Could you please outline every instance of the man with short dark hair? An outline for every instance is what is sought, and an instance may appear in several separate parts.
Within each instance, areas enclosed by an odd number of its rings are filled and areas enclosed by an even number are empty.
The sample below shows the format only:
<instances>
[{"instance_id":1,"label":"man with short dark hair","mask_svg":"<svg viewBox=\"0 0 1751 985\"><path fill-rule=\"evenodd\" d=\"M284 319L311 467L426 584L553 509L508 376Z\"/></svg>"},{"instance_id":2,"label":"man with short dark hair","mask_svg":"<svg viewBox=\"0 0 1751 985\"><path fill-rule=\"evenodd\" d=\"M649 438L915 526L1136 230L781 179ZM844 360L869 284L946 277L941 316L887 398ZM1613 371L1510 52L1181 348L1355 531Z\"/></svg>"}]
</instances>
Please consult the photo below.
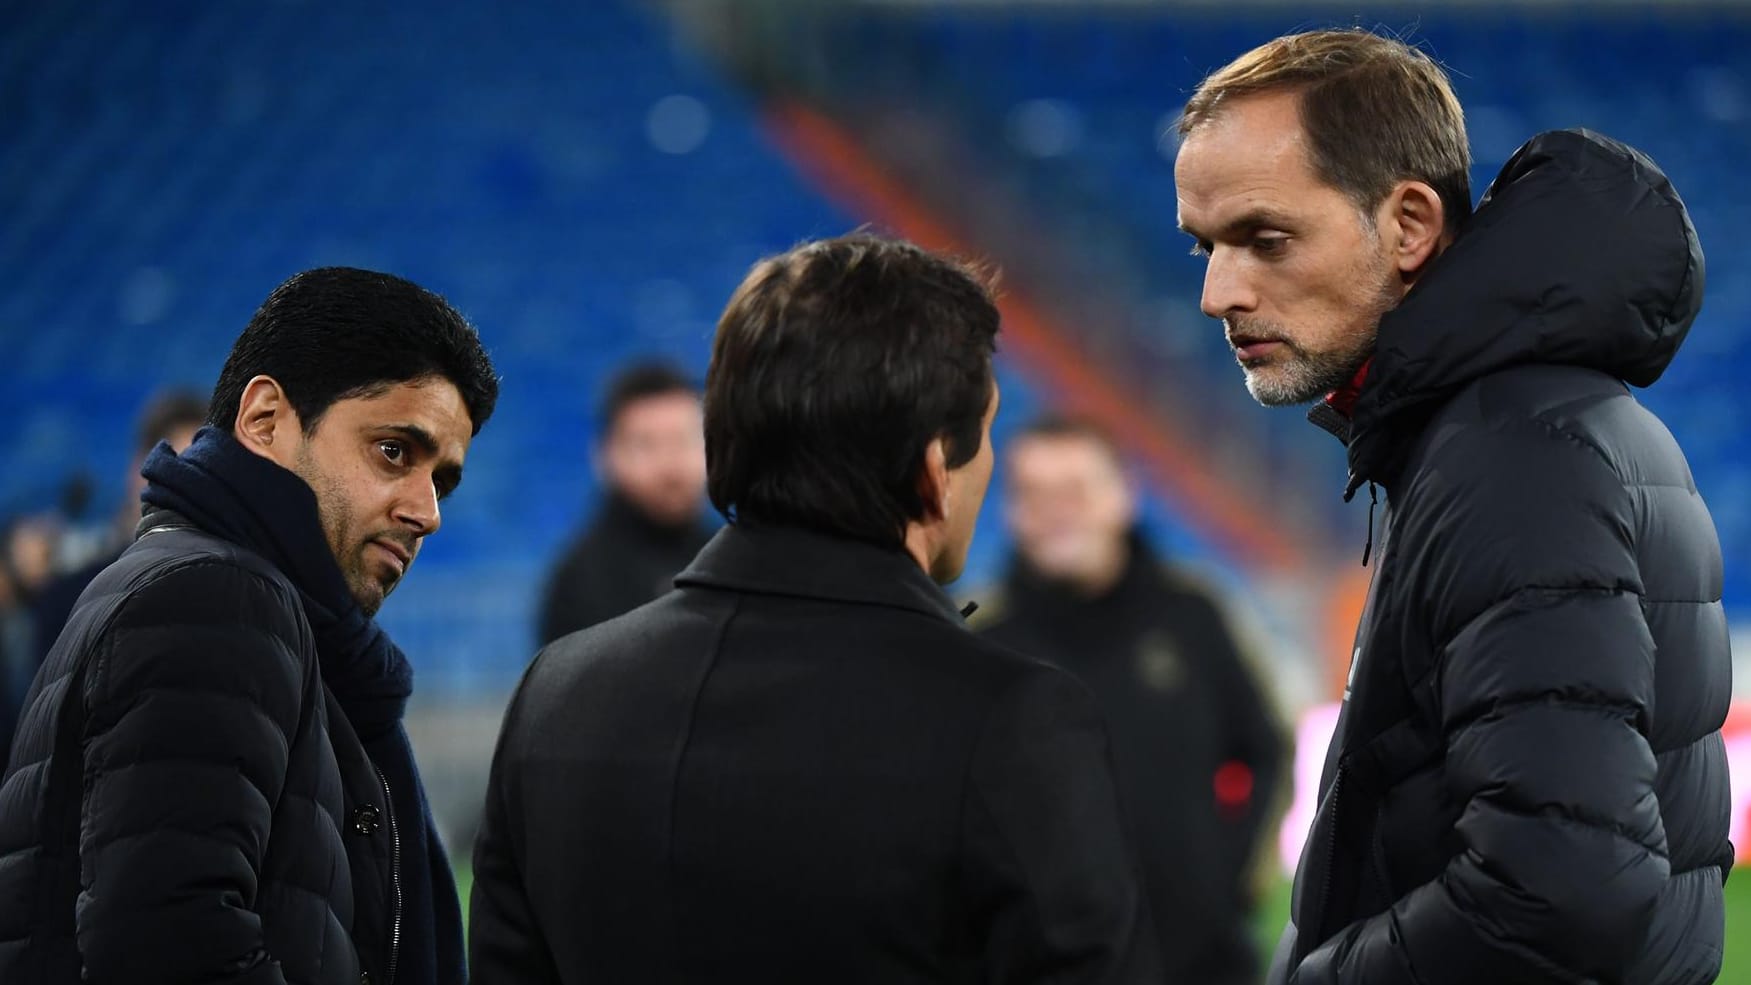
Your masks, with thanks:
<instances>
[{"instance_id":1,"label":"man with short dark hair","mask_svg":"<svg viewBox=\"0 0 1751 985\"><path fill-rule=\"evenodd\" d=\"M439 502L459 484L467 448L495 407L499 382L474 330L442 298L398 277L347 268L324 268L297 275L272 292L236 342L216 384L206 426L180 456L161 444L144 463L146 508L135 543L86 590L33 685L0 793L0 979L11 985L68 985L84 981L460 985L465 979L459 905L401 720L413 680L408 660L371 618L441 522Z\"/></svg>"},{"instance_id":2,"label":"man with short dark hair","mask_svg":"<svg viewBox=\"0 0 1751 985\"><path fill-rule=\"evenodd\" d=\"M1137 526L1137 500L1114 442L1088 420L1048 417L1022 428L1005 444L1006 524L1016 549L1001 595L979 612L979 631L1017 652L1049 661L1076 675L1093 693L1111 729L1118 779L1133 819L1148 894L1170 981L1238 985L1256 982L1259 968L1249 924L1256 864L1273 813L1284 743L1235 632L1212 590L1160 557Z\"/></svg>"},{"instance_id":3,"label":"man with short dark hair","mask_svg":"<svg viewBox=\"0 0 1751 985\"><path fill-rule=\"evenodd\" d=\"M630 611L669 591L673 577L692 560L712 534L702 520L705 500L705 465L700 402L697 387L675 368L660 364L644 364L624 369L610 384L599 415L597 469L606 491L597 515L567 550L549 579L542 602L538 631L540 645Z\"/></svg>"},{"instance_id":4,"label":"man with short dark hair","mask_svg":"<svg viewBox=\"0 0 1751 985\"><path fill-rule=\"evenodd\" d=\"M989 430L998 400L991 363L1000 317L985 285L967 268L904 243L857 236L806 245L755 266L720 319L705 392L705 437L711 500L730 522L660 601L549 646L536 660L506 713L475 858L469 953L479 985L606 982L1139 983L1160 981L1155 944L1112 776L1104 726L1087 692L1064 672L1017 656L969 633L940 585L960 574L993 464Z\"/></svg>"},{"instance_id":5,"label":"man with short dark hair","mask_svg":"<svg viewBox=\"0 0 1751 985\"><path fill-rule=\"evenodd\" d=\"M1350 496L1364 484L1386 491L1374 580L1358 632L1346 693L1274 978L1298 983L1713 982L1721 962L1730 796L1721 733L1732 691L1719 542L1676 440L1628 389L1657 382L1686 336L1702 301L1703 257L1681 199L1654 163L1629 147L1579 129L1538 135L1511 157L1472 213L1462 112L1441 68L1403 42L1358 31L1322 31L1277 38L1212 74L1188 102L1175 171L1181 223L1209 258L1201 307L1222 322L1253 395L1268 405L1315 402L1313 419L1347 445Z\"/></svg>"}]
</instances>

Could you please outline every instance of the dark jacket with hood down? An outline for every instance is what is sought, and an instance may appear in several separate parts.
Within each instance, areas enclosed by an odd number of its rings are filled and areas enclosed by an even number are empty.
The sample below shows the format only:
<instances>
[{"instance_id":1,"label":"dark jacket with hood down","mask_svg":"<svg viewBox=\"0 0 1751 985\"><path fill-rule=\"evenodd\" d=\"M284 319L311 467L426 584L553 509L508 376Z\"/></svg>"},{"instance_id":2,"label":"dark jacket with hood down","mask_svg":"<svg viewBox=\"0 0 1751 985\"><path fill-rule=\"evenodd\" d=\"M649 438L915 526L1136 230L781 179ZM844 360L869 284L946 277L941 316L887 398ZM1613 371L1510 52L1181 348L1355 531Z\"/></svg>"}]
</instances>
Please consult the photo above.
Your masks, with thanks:
<instances>
[{"instance_id":1,"label":"dark jacket with hood down","mask_svg":"<svg viewBox=\"0 0 1751 985\"><path fill-rule=\"evenodd\" d=\"M1326 420L1348 443L1352 493L1366 482L1386 491L1373 586L1356 641L1345 706L1330 752L1274 980L1302 983L1712 982L1721 963L1729 809L1728 774L1720 732L1730 700L1730 659L1717 534L1676 441L1625 385L1650 386L1668 366L1698 311L1704 282L1701 250L1680 198L1654 163L1628 147L1582 130L1539 135L1512 157L1456 241L1380 327L1378 348L1350 421Z\"/></svg>"}]
</instances>

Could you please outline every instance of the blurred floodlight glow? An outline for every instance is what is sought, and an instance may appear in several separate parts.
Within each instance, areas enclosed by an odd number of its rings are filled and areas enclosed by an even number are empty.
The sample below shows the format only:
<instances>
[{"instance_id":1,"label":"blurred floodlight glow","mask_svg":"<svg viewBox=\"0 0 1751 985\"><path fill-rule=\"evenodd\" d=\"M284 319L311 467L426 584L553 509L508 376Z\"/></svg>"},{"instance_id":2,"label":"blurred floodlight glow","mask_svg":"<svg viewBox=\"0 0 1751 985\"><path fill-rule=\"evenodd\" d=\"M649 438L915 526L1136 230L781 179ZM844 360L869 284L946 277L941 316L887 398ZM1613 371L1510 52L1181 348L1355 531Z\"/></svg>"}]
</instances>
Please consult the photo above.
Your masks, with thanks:
<instances>
[{"instance_id":1,"label":"blurred floodlight glow","mask_svg":"<svg viewBox=\"0 0 1751 985\"><path fill-rule=\"evenodd\" d=\"M653 104L647 116L646 125L647 135L652 145L660 151L675 155L685 155L693 152L701 146L709 135L712 124L711 112L699 99L683 94L674 94L664 97Z\"/></svg>"},{"instance_id":2,"label":"blurred floodlight glow","mask_svg":"<svg viewBox=\"0 0 1751 985\"><path fill-rule=\"evenodd\" d=\"M145 266L135 270L123 284L118 296L118 315L123 323L135 326L154 325L165 317L175 294L175 283L165 270L156 266Z\"/></svg>"},{"instance_id":3,"label":"blurred floodlight glow","mask_svg":"<svg viewBox=\"0 0 1751 985\"><path fill-rule=\"evenodd\" d=\"M1082 118L1076 108L1060 100L1048 99L1034 99L1017 104L1011 111L1008 122L1009 139L1019 150L1034 157L1045 158L1062 156L1074 150L1082 139Z\"/></svg>"}]
</instances>

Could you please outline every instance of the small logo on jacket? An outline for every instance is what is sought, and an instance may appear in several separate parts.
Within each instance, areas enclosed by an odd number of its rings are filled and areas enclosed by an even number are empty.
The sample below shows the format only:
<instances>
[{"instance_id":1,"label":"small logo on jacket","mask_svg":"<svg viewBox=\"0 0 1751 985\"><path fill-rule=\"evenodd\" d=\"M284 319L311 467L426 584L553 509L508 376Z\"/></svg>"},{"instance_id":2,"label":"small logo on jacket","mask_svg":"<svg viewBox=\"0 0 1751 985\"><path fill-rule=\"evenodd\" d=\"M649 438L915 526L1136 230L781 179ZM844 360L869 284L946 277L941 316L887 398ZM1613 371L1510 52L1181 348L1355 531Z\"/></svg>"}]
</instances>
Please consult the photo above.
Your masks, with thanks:
<instances>
[{"instance_id":1,"label":"small logo on jacket","mask_svg":"<svg viewBox=\"0 0 1751 985\"><path fill-rule=\"evenodd\" d=\"M1140 645L1137 655L1137 670L1140 678L1147 687L1162 692L1175 690L1183 684L1186 674L1185 661L1172 639L1165 633L1156 630L1145 636Z\"/></svg>"}]
</instances>

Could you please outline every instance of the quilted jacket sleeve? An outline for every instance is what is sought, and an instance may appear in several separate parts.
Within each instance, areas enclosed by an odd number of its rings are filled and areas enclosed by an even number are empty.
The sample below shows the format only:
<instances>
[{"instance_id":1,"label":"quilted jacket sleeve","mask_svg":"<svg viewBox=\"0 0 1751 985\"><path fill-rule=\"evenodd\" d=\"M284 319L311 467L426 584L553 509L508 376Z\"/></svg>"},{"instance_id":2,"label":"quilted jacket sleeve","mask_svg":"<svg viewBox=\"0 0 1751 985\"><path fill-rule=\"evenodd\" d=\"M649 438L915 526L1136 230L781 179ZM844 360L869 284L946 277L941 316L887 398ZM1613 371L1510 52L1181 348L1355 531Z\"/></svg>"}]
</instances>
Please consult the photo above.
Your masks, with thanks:
<instances>
[{"instance_id":1,"label":"quilted jacket sleeve","mask_svg":"<svg viewBox=\"0 0 1751 985\"><path fill-rule=\"evenodd\" d=\"M85 779L80 838L82 877L77 912L78 945L88 979L108 983L222 982L279 985L284 979L273 955L266 953L261 922L254 909L273 808L285 782L290 742L301 716L314 713L302 700L317 669L299 650L308 637L287 588L227 562L203 561L172 569L139 590L119 611L86 681Z\"/></svg>"}]
</instances>

